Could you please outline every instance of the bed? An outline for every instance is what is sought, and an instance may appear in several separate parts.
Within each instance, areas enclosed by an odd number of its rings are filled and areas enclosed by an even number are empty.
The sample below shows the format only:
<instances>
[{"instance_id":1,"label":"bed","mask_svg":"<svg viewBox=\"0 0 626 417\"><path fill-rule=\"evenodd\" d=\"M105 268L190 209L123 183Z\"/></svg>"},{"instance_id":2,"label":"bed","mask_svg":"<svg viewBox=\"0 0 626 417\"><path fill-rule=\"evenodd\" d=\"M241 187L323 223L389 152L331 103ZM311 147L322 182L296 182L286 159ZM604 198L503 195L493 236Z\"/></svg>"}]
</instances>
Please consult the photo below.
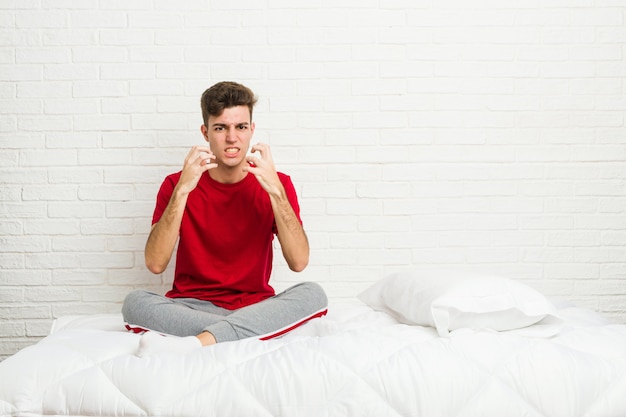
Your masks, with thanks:
<instances>
[{"instance_id":1,"label":"bed","mask_svg":"<svg viewBox=\"0 0 626 417\"><path fill-rule=\"evenodd\" d=\"M103 314L57 318L49 336L0 363L0 416L432 416L503 416L626 417L626 325L612 323L600 314L564 303L555 303L524 284L500 277L413 273L391 274L359 294L353 301L330 304L327 316L314 320L277 339L263 341L251 338L200 349L188 354L162 353L140 358L134 355L140 336L126 331L120 314Z\"/></svg>"}]
</instances>

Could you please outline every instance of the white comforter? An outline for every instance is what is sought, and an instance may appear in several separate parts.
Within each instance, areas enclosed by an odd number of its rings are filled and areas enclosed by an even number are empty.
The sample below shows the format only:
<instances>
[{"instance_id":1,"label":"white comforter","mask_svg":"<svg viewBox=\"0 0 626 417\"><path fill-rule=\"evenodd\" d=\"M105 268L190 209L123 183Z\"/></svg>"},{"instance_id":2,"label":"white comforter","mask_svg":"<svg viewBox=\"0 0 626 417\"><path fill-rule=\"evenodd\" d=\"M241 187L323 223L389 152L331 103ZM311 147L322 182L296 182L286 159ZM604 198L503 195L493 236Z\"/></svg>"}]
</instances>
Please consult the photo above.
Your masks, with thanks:
<instances>
[{"instance_id":1,"label":"white comforter","mask_svg":"<svg viewBox=\"0 0 626 417\"><path fill-rule=\"evenodd\" d=\"M513 333L480 332L464 329L453 332L449 338L439 338L434 329L400 324L384 313L376 312L363 305L330 306L328 317L315 320L282 338L268 341L246 340L221 344L186 355L167 353L141 358L133 356L140 336L123 331L120 316L98 316L59 321L54 332L42 341L0 363L0 415L5 416L258 416L505 416L626 417L626 325L612 325L585 311L571 308L559 310L565 324L558 335L550 338L533 338Z\"/></svg>"}]
</instances>

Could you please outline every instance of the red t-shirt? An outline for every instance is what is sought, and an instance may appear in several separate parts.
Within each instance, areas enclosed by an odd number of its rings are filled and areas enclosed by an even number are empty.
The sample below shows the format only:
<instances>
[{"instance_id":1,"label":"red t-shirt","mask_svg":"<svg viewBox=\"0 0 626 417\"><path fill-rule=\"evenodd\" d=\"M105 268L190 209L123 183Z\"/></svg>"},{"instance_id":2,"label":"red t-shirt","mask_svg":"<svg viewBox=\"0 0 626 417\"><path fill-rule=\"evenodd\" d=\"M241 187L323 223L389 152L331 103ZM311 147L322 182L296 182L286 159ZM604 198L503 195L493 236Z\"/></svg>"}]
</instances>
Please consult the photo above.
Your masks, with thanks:
<instances>
[{"instance_id":1,"label":"red t-shirt","mask_svg":"<svg viewBox=\"0 0 626 417\"><path fill-rule=\"evenodd\" d=\"M173 287L165 296L172 298L194 298L209 301L222 308L235 309L258 302L276 294L269 284L273 258L272 241L277 230L269 196L250 172L242 181L234 184L225 184L217 182L206 173L201 178L196 188L189 194L180 229ZM167 176L158 193L152 224L158 222L167 206L174 189L180 178L181 172ZM277 173L297 217L301 223L296 192L289 176Z\"/></svg>"}]
</instances>

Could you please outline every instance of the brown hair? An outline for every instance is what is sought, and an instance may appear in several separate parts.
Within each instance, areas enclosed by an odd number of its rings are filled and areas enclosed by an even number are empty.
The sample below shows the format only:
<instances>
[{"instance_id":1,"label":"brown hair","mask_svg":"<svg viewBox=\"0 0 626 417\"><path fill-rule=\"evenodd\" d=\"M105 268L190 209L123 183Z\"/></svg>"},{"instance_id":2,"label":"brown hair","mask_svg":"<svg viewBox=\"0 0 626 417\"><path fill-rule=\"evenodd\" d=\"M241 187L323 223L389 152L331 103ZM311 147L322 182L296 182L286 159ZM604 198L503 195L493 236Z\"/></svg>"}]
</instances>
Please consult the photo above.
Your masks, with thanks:
<instances>
[{"instance_id":1,"label":"brown hair","mask_svg":"<svg viewBox=\"0 0 626 417\"><path fill-rule=\"evenodd\" d=\"M250 118L252 118L253 107L256 103L257 99L252 91L247 87L238 83L229 81L225 81L216 84L204 91L201 98L201 106L204 123L207 127L209 116L219 116L223 113L224 109L244 105L248 107L250 114Z\"/></svg>"}]
</instances>

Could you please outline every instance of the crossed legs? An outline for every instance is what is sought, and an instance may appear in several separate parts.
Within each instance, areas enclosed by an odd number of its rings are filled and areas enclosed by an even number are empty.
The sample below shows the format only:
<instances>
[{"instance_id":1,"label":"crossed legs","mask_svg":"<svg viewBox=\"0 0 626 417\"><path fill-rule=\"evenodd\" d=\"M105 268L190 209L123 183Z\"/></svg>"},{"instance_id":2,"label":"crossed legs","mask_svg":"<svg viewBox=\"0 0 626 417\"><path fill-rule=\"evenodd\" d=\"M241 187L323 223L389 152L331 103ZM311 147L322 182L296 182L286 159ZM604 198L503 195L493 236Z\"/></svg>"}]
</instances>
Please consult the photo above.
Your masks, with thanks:
<instances>
[{"instance_id":1,"label":"crossed legs","mask_svg":"<svg viewBox=\"0 0 626 417\"><path fill-rule=\"evenodd\" d=\"M152 331L143 335L137 355L141 356L155 351L168 350L183 352L220 342L237 340L249 337L261 336L265 339L282 333L324 313L327 306L327 298L322 288L317 283L305 282L296 285L275 296L258 303L236 310L229 310L218 307L209 302L195 299L171 299L142 290L133 291L126 297L122 310L124 321L132 327L135 326L178 337L170 337L164 338Z\"/></svg>"}]
</instances>

